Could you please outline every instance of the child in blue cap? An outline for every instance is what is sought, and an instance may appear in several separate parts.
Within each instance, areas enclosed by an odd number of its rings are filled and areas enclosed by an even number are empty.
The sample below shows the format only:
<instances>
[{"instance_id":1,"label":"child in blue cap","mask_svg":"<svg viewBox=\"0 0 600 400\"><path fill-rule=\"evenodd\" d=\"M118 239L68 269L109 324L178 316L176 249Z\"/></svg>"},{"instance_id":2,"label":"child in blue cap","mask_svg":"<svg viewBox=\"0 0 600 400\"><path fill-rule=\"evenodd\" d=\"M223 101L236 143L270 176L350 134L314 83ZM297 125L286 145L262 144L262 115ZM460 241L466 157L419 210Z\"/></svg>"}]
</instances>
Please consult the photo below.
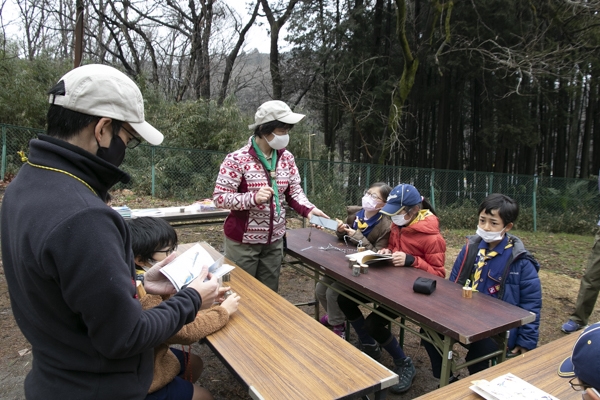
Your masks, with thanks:
<instances>
[{"instance_id":1,"label":"child in blue cap","mask_svg":"<svg viewBox=\"0 0 600 400\"><path fill-rule=\"evenodd\" d=\"M559 367L558 371L558 375L565 378L570 378L569 382L574 390L581 390L583 400L600 400L600 323L596 323L586 328L577 340L573 348L572 355L563 361Z\"/></svg>"}]
</instances>

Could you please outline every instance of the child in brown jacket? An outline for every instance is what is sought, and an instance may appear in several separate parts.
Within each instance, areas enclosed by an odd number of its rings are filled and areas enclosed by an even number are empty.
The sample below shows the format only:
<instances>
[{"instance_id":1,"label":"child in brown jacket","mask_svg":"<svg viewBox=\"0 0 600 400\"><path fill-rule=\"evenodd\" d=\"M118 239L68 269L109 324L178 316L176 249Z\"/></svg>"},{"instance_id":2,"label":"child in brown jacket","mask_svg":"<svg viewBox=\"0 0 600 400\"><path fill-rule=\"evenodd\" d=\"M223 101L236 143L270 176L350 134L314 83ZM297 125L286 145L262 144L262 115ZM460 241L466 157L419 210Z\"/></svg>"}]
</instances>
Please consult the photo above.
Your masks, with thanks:
<instances>
[{"instance_id":1,"label":"child in brown jacket","mask_svg":"<svg viewBox=\"0 0 600 400\"><path fill-rule=\"evenodd\" d=\"M199 312L195 320L185 326L173 336L155 348L154 361L154 376L146 399L171 399L210 400L214 397L205 389L193 383L197 381L202 371L203 365L201 358L192 353L169 347L174 344L185 345L190 345L222 328L228 321L231 314L237 311L240 297L234 293L228 297L220 304ZM128 220L132 238L132 246L136 265L140 274L157 262L162 261L175 250L178 242L175 230L165 221L159 218L145 217ZM148 309L158 305L169 296L142 294L139 298L143 308Z\"/></svg>"}]
</instances>

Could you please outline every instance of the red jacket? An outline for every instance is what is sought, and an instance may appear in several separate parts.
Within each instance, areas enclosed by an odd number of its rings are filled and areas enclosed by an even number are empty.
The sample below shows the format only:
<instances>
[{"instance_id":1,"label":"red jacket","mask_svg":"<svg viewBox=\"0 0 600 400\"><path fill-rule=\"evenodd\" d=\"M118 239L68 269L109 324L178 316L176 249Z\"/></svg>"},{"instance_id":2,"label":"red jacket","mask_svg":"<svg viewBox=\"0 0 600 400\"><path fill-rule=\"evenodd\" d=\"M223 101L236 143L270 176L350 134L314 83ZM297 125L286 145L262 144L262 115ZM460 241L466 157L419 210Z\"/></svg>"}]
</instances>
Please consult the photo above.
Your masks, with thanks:
<instances>
[{"instance_id":1,"label":"red jacket","mask_svg":"<svg viewBox=\"0 0 600 400\"><path fill-rule=\"evenodd\" d=\"M435 215L431 214L424 219L405 227L400 227L392 223L390 236L387 248L393 252L401 251L414 257L413 267L441 277L445 279L445 270L444 265L445 261L446 243L439 230L439 221Z\"/></svg>"}]
</instances>

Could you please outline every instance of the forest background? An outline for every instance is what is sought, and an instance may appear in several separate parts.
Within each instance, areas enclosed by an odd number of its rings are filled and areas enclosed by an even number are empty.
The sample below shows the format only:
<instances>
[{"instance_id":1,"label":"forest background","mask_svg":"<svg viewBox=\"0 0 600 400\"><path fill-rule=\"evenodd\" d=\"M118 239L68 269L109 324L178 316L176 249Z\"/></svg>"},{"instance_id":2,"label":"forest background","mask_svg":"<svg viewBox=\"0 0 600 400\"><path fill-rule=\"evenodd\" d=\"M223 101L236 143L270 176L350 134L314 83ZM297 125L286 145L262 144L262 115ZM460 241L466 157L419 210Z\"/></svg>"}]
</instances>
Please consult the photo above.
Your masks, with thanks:
<instances>
[{"instance_id":1,"label":"forest background","mask_svg":"<svg viewBox=\"0 0 600 400\"><path fill-rule=\"evenodd\" d=\"M17 17L9 20L2 12L0 28L0 123L43 129L47 104L46 92L73 64L77 5L83 13L83 63L108 63L126 72L142 87L147 103L147 118L167 135L164 145L230 151L246 141L249 132L245 127L259 104L270 99L281 99L309 117L297 137L294 153L298 157L413 167L586 178L600 170L600 159L592 157L600 142L598 51L600 36L600 2L571 0L414 0L258 0L233 7L221 0L170 1L130 1L0 0L0 11L11 8ZM249 28L261 22L269 32L271 52L267 55L247 47ZM284 38L287 50L279 51Z\"/></svg>"}]
</instances>

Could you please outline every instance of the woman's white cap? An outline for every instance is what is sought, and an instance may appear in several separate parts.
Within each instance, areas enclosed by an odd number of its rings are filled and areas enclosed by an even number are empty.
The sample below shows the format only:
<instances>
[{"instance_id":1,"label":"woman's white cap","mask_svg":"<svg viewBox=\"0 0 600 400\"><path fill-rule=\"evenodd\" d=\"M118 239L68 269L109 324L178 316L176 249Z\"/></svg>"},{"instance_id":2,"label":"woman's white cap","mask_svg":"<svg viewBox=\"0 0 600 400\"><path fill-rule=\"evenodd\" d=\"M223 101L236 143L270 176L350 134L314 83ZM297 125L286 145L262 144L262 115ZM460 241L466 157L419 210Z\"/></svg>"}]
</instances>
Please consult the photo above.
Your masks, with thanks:
<instances>
[{"instance_id":1,"label":"woman's white cap","mask_svg":"<svg viewBox=\"0 0 600 400\"><path fill-rule=\"evenodd\" d=\"M254 129L258 126L276 120L284 123L293 125L301 121L306 116L302 114L292 112L288 105L282 101L276 100L268 101L262 104L258 109L255 115L255 124L249 125L249 129Z\"/></svg>"},{"instance_id":2,"label":"woman's white cap","mask_svg":"<svg viewBox=\"0 0 600 400\"><path fill-rule=\"evenodd\" d=\"M144 139L153 145L160 145L164 138L163 134L145 121L143 97L136 83L125 74L110 66L98 64L90 64L73 69L60 79L64 84L64 94L49 94L49 103L61 106L67 109L94 116L112 118L129 123L134 130Z\"/></svg>"}]
</instances>

